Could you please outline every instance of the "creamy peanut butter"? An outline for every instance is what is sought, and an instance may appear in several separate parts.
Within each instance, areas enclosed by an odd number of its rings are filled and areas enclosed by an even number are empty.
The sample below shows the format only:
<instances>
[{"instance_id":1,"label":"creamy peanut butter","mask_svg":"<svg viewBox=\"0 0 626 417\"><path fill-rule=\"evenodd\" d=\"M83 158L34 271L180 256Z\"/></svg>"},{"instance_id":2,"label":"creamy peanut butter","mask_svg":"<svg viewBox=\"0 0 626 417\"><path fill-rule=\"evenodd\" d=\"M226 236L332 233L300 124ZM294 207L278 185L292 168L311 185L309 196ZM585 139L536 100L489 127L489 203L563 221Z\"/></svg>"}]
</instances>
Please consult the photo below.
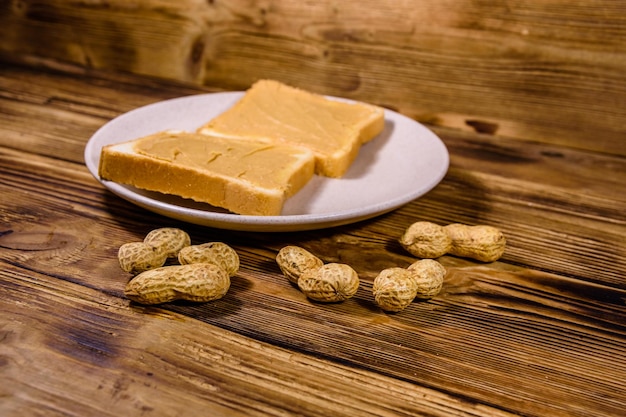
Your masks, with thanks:
<instances>
[{"instance_id":1,"label":"creamy peanut butter","mask_svg":"<svg viewBox=\"0 0 626 417\"><path fill-rule=\"evenodd\" d=\"M253 85L239 101L229 109L211 120L199 129L200 133L240 139L254 139L277 143L286 143L310 149L316 155L316 170L319 174L334 177L342 176L356 156L361 145L376 136L384 128L384 113L382 108L364 103L332 100L323 96L288 86L274 80L261 80Z\"/></svg>"},{"instance_id":2,"label":"creamy peanut butter","mask_svg":"<svg viewBox=\"0 0 626 417\"><path fill-rule=\"evenodd\" d=\"M189 168L208 171L228 177L242 179L266 188L272 188L284 189L289 183L289 179L292 174L291 162L301 157L303 150L295 147L252 141L236 141L229 139L213 138L209 139L199 135L176 132L171 134L161 134L144 137L134 141L134 151L139 154Z\"/></svg>"},{"instance_id":3,"label":"creamy peanut butter","mask_svg":"<svg viewBox=\"0 0 626 417\"><path fill-rule=\"evenodd\" d=\"M307 95L289 100L278 85L276 88L262 90L251 90L246 100L219 116L207 125L209 129L214 128L220 131L236 136L278 139L293 144L305 145L317 151L333 151L353 142L359 133L356 127L359 122L371 114L370 110L355 105L328 100L322 97Z\"/></svg>"}]
</instances>

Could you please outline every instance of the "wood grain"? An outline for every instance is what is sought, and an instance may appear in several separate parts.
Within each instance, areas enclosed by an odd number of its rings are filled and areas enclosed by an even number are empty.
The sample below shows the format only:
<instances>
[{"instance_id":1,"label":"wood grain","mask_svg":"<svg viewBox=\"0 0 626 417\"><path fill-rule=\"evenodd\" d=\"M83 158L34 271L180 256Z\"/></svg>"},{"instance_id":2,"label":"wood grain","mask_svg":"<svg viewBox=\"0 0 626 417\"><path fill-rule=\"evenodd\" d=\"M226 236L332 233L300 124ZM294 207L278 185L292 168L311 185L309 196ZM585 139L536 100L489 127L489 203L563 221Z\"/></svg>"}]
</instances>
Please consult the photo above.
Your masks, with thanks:
<instances>
[{"instance_id":1,"label":"wood grain","mask_svg":"<svg viewBox=\"0 0 626 417\"><path fill-rule=\"evenodd\" d=\"M469 0L457 1L382 1L339 2L328 0L308 2L293 0L265 1L177 1L144 0L130 5L124 0L101 2L70 2L63 0L0 1L0 23L4 29L0 49L4 59L48 65L76 64L82 67L130 72L231 90L243 90L258 78L273 78L320 93L352 98L387 106L425 123L434 125L626 156L623 140L626 118L623 109L626 103L626 2L622 0L589 0L573 3L566 0L535 0L522 2Z\"/></svg>"},{"instance_id":2,"label":"wood grain","mask_svg":"<svg viewBox=\"0 0 626 417\"><path fill-rule=\"evenodd\" d=\"M376 374L296 353L210 326L203 326L183 315L160 309L129 306L128 302L92 289L48 276L25 271L4 264L0 272L2 317L0 323L3 385L0 389L3 398L13 400L0 402L0 410L4 416L45 415L158 415L205 414L229 416L304 415L316 416L337 415L389 416L414 415L413 410L424 410L422 415L445 416L452 414L504 417L512 414L466 401L460 401L446 394ZM268 372L273 367L280 369L281 373ZM50 314L51 309L64 314ZM30 291L22 291L26 284Z\"/></svg>"},{"instance_id":3,"label":"wood grain","mask_svg":"<svg viewBox=\"0 0 626 417\"><path fill-rule=\"evenodd\" d=\"M78 70L55 71L10 65L0 68L0 276L0 371L5 382L0 389L1 415L171 415L207 412L217 416L260 415L417 416L620 416L626 406L623 353L626 348L625 211L626 160L619 156L502 136L435 127L451 153L451 168L442 182L426 196L380 218L331 229L293 233L245 233L198 227L151 214L110 194L91 175L82 163L83 145L100 124L134 107L170 97L210 91L127 75ZM140 239L150 230L167 225L187 229L194 243L220 240L236 248L243 264L225 298L208 304L172 303L157 307L141 307L123 298L123 289L130 276L120 270L115 255L120 244ZM503 259L489 265L445 255L441 260L448 270L442 293L428 302L415 302L400 314L385 314L374 305L370 287L377 272L389 266L406 266L414 260L396 242L404 228L416 220L494 224L504 231L509 243ZM327 305L311 302L281 275L273 257L284 244L302 245L328 262L349 262L363 281L356 296L344 303Z\"/></svg>"}]
</instances>

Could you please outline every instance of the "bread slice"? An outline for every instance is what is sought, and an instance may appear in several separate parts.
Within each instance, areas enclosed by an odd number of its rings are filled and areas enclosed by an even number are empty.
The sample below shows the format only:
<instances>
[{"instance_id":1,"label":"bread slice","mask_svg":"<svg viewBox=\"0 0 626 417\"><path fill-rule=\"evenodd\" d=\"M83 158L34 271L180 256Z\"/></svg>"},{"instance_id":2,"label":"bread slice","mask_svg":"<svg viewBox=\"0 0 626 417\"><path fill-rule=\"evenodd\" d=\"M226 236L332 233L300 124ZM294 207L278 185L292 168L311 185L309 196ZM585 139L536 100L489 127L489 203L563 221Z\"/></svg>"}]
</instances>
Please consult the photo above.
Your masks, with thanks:
<instances>
[{"instance_id":1,"label":"bread slice","mask_svg":"<svg viewBox=\"0 0 626 417\"><path fill-rule=\"evenodd\" d=\"M262 140L273 143L286 143L306 147L314 152L316 159L316 174L331 177L339 177L343 176L357 155L361 145L377 136L384 129L384 111L381 107L359 102L346 102L331 99L271 80L262 80L255 83L240 100L227 110L199 128L200 133L229 138Z\"/></svg>"},{"instance_id":2,"label":"bread slice","mask_svg":"<svg viewBox=\"0 0 626 417\"><path fill-rule=\"evenodd\" d=\"M234 213L249 215L279 215L286 199L302 188L314 175L314 156L310 150L285 144L270 143L251 140L239 141L186 132L161 132L143 138L102 147L99 165L99 175L102 179L130 185L142 189L180 196L224 208Z\"/></svg>"}]
</instances>

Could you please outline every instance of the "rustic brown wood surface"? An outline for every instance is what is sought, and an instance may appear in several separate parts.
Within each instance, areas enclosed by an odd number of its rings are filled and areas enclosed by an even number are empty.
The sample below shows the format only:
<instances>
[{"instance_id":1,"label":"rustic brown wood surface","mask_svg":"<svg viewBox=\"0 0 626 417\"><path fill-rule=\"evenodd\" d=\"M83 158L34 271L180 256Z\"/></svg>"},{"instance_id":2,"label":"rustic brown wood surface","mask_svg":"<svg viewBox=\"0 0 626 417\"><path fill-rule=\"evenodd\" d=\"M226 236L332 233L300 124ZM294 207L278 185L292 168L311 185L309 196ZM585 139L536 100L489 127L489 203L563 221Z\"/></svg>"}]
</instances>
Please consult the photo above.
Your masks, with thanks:
<instances>
[{"instance_id":1,"label":"rustic brown wood surface","mask_svg":"<svg viewBox=\"0 0 626 417\"><path fill-rule=\"evenodd\" d=\"M533 0L523 1L491 0L354 1L246 0L216 1L185 0L175 1L151 0L132 1L0 0L0 53L31 61L72 63L91 68L119 70L236 90L247 88L254 80L266 76L322 93L358 99L391 107L430 125L455 128L603 152L626 155L623 147L626 99L626 0Z\"/></svg>"},{"instance_id":2,"label":"rustic brown wood surface","mask_svg":"<svg viewBox=\"0 0 626 417\"><path fill-rule=\"evenodd\" d=\"M0 350L0 414L4 416L170 415L435 416L619 416L626 408L626 280L626 160L620 151L614 155L509 137L431 126L447 145L452 160L448 174L432 192L391 213L362 223L324 230L290 233L245 233L194 226L152 214L112 195L90 175L83 163L83 149L90 136L109 119L144 104L178 96L215 91L141 77L67 67L60 71L3 63L0 70ZM120 270L115 255L120 244L141 239L152 228L174 226L187 230L195 243L220 240L236 248L243 264L226 298L206 304L174 303L146 308L129 302L122 293L129 276ZM448 270L442 293L428 302L415 302L399 314L386 314L373 305L372 280L383 267L406 266L414 260L396 242L403 230L415 220L492 225L503 229L509 244L501 261L485 264L447 255L439 259ZM363 282L355 297L343 303L327 305L310 302L282 276L274 261L277 251L286 244L302 245L325 260L351 264Z\"/></svg>"}]
</instances>

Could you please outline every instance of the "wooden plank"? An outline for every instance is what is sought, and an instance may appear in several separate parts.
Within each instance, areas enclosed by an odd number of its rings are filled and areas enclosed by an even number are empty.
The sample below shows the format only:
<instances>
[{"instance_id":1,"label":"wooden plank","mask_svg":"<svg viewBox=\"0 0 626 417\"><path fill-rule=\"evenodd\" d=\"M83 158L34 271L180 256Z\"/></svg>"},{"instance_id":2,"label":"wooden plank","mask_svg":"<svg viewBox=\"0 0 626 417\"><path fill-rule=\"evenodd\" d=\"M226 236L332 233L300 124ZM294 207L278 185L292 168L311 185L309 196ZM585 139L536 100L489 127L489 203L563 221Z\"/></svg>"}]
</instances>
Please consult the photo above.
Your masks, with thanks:
<instances>
[{"instance_id":1,"label":"wooden plank","mask_svg":"<svg viewBox=\"0 0 626 417\"><path fill-rule=\"evenodd\" d=\"M626 76L626 1L590 0L573 4L565 0L510 2L505 1L411 2L383 2L368 0L357 3L284 1L181 2L144 1L130 8L124 0L95 3L33 0L26 2L5 3L0 18L5 35L0 42L3 59L74 63L84 67L125 71L229 89L244 89L260 77L273 78L318 92L362 100L387 106L425 123L470 131L478 131L626 156L623 138L626 119L624 111Z\"/></svg>"}]
</instances>

